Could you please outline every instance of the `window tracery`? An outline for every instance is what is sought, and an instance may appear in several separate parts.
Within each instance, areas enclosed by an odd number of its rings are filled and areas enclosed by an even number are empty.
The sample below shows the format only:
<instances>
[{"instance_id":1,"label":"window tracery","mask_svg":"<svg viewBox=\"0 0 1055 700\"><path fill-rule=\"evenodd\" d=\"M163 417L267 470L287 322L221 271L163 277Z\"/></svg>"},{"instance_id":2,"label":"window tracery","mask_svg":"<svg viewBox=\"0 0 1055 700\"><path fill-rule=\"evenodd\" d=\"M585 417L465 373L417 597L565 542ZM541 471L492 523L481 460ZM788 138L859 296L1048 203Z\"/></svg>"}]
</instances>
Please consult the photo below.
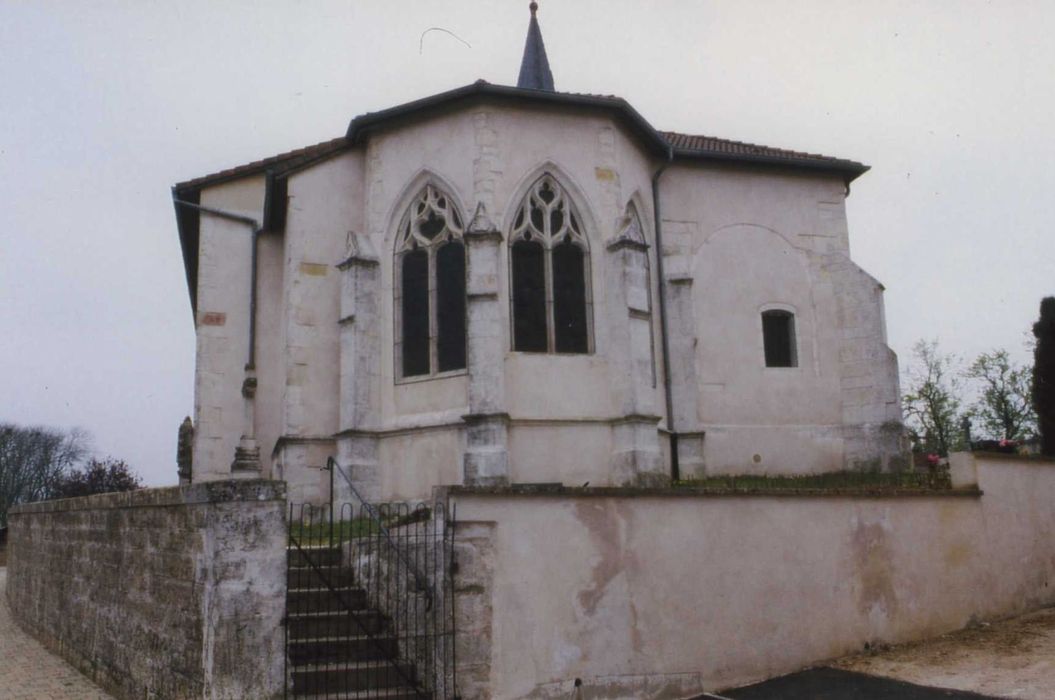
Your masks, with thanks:
<instances>
[{"instance_id":1,"label":"window tracery","mask_svg":"<svg viewBox=\"0 0 1055 700\"><path fill-rule=\"evenodd\" d=\"M432 185L426 185L410 204L400 224L395 249L397 280L396 289L397 299L396 308L399 312L397 354L400 364L400 376L406 378L466 369L466 263L462 221L456 207L448 195Z\"/></svg>"},{"instance_id":2,"label":"window tracery","mask_svg":"<svg viewBox=\"0 0 1055 700\"><path fill-rule=\"evenodd\" d=\"M569 353L588 353L590 349L590 317L589 248L578 213L566 192L551 175L545 174L531 186L517 212L509 238L511 247L511 287L513 326L513 349L519 351Z\"/></svg>"}]
</instances>

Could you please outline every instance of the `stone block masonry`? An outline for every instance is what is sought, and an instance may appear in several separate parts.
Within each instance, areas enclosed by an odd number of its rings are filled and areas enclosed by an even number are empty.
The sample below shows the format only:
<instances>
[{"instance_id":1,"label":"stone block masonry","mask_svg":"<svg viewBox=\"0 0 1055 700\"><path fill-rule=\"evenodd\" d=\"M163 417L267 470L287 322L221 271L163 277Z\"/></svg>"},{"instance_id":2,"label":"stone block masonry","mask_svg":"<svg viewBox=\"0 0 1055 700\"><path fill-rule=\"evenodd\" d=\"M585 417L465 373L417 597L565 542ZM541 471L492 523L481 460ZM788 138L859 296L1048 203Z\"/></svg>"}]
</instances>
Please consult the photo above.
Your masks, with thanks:
<instances>
[{"instance_id":1,"label":"stone block masonry","mask_svg":"<svg viewBox=\"0 0 1055 700\"><path fill-rule=\"evenodd\" d=\"M9 517L7 598L14 618L23 628L119 698L219 699L282 697L284 682L282 617L285 603L286 513L285 486L281 481L220 481L15 506Z\"/></svg>"}]
</instances>

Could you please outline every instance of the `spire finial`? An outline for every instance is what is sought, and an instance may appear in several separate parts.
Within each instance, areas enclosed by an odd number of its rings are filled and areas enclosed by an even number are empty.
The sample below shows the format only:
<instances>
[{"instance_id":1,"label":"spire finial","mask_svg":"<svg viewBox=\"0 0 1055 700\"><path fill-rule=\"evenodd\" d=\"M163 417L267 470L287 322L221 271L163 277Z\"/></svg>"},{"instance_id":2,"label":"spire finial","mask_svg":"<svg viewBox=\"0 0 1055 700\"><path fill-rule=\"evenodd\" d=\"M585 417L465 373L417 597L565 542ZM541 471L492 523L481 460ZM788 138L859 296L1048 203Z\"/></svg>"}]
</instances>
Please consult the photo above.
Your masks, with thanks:
<instances>
[{"instance_id":1,"label":"spire finial","mask_svg":"<svg viewBox=\"0 0 1055 700\"><path fill-rule=\"evenodd\" d=\"M554 91L553 78L549 66L541 33L537 19L538 2L532 1L529 6L531 14L528 31L517 87L540 90Z\"/></svg>"}]
</instances>

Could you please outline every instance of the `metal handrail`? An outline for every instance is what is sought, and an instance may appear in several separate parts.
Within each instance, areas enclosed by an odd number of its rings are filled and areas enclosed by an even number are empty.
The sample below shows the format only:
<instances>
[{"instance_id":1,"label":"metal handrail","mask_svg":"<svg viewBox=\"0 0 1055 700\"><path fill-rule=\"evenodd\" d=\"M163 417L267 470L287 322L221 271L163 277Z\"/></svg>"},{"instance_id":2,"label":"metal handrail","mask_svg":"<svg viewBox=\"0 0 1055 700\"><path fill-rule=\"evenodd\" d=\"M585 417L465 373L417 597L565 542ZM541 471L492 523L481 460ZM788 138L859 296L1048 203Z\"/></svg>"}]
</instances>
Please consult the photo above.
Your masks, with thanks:
<instances>
[{"instance_id":1,"label":"metal handrail","mask_svg":"<svg viewBox=\"0 0 1055 700\"><path fill-rule=\"evenodd\" d=\"M402 679L415 693L420 699L429 697L419 682L413 677L407 674L399 664L385 654L385 649L379 642L376 635L372 632L354 615L354 610L345 600L341 592L335 588L319 566L315 563L297 539L291 535L290 540L304 559L333 596L337 599L338 603L356 624L360 630L381 653L381 658L387 661L390 665Z\"/></svg>"},{"instance_id":2,"label":"metal handrail","mask_svg":"<svg viewBox=\"0 0 1055 700\"><path fill-rule=\"evenodd\" d=\"M392 551L397 555L407 569L413 576L417 592L425 593L426 601L426 611L431 610L434 602L435 590L434 584L430 583L427 576L421 573L400 548L395 543L376 508L363 497L354 486L350 478L333 456L328 458L327 467L335 470L341 474L351 492L363 507L387 542Z\"/></svg>"}]
</instances>

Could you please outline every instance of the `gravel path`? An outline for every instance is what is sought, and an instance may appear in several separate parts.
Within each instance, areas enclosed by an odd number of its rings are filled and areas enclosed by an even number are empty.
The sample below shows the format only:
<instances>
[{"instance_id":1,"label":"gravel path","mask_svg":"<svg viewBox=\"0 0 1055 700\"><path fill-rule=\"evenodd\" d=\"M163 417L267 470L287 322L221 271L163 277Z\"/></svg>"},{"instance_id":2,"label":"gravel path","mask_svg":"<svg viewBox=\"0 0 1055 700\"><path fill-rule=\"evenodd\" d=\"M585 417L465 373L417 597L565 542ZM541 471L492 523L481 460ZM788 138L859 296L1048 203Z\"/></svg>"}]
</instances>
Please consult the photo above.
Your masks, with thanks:
<instances>
[{"instance_id":1,"label":"gravel path","mask_svg":"<svg viewBox=\"0 0 1055 700\"><path fill-rule=\"evenodd\" d=\"M902 680L918 684L971 691L995 697L1034 700L1052 700L1055 696L1055 606L1008 620L976 626L927 641L895 646L872 653L845 658L831 665L838 668Z\"/></svg>"}]
</instances>

